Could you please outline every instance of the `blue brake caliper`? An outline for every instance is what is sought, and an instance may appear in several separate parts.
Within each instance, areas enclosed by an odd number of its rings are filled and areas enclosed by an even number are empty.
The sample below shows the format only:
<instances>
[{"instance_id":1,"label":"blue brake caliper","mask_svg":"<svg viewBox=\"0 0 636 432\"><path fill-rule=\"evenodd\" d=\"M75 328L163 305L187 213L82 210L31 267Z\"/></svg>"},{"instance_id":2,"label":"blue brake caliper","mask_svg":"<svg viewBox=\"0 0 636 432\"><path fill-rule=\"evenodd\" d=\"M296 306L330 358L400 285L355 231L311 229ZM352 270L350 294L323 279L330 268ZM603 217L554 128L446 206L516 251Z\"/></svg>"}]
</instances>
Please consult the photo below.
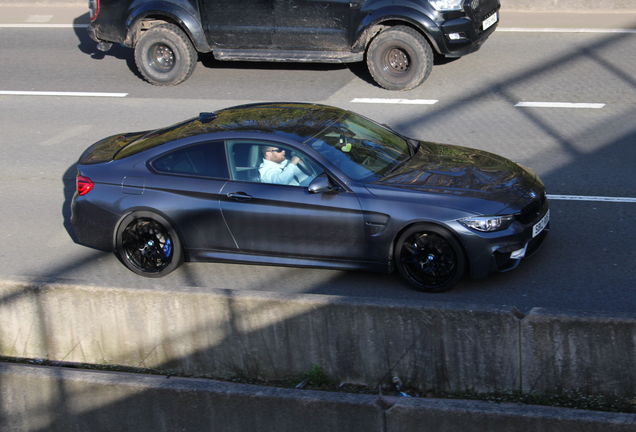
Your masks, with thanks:
<instances>
[{"instance_id":1,"label":"blue brake caliper","mask_svg":"<svg viewBox=\"0 0 636 432\"><path fill-rule=\"evenodd\" d=\"M172 246L171 243L171 239L167 239L167 240L165 244L162 249L166 257L170 257L171 255Z\"/></svg>"}]
</instances>

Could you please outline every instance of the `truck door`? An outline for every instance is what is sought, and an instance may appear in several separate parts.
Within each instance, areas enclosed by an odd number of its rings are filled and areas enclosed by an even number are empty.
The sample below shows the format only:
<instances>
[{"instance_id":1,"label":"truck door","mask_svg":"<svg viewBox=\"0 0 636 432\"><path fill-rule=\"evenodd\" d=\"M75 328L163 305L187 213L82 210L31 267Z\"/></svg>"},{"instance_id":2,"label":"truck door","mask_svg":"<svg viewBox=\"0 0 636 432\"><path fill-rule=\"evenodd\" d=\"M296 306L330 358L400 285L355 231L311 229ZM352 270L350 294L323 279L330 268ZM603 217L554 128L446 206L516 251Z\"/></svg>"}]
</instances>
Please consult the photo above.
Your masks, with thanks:
<instances>
[{"instance_id":1,"label":"truck door","mask_svg":"<svg viewBox=\"0 0 636 432\"><path fill-rule=\"evenodd\" d=\"M212 45L224 47L271 47L274 20L272 0L207 0L202 2L202 12L208 37Z\"/></svg>"},{"instance_id":2,"label":"truck door","mask_svg":"<svg viewBox=\"0 0 636 432\"><path fill-rule=\"evenodd\" d=\"M273 46L280 48L315 49L334 50L350 48L349 36L350 30L350 0L273 0L274 10L274 23Z\"/></svg>"}]
</instances>

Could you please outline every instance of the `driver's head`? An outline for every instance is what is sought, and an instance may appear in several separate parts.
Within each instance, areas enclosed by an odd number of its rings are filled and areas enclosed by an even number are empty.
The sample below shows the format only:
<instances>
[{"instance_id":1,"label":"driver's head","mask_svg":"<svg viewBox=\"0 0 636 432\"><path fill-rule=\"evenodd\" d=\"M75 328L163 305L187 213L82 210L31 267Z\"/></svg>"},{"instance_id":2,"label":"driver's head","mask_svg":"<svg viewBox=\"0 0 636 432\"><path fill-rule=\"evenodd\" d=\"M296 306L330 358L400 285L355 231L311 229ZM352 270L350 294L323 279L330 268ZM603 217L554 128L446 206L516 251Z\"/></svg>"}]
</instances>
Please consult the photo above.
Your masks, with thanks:
<instances>
[{"instance_id":1,"label":"driver's head","mask_svg":"<svg viewBox=\"0 0 636 432\"><path fill-rule=\"evenodd\" d=\"M280 163L286 159L285 154L285 150L281 148L273 146L267 146L263 148L263 154L265 159L276 163Z\"/></svg>"}]
</instances>

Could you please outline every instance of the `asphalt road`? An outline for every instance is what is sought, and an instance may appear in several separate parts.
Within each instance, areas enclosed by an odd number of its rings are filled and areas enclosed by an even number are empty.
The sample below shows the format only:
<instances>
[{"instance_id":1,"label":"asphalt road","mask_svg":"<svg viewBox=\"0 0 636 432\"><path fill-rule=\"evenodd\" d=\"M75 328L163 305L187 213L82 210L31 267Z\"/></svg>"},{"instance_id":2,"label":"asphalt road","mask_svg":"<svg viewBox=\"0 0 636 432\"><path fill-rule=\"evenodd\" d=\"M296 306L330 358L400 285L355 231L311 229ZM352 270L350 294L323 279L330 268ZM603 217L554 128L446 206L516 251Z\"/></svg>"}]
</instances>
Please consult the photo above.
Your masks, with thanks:
<instances>
[{"instance_id":1,"label":"asphalt road","mask_svg":"<svg viewBox=\"0 0 636 432\"><path fill-rule=\"evenodd\" d=\"M536 14L510 15L479 52L455 61L439 62L425 85L408 92L389 92L374 85L362 64L347 66L217 62L210 56L202 56L193 77L178 87L158 88L145 83L136 72L131 50L117 46L107 53L99 52L82 27L46 27L41 24L87 22L83 8L23 8L0 6L0 179L1 216L0 245L0 279L56 280L70 283L165 290L204 291L211 288L408 299L515 306L525 312L535 307L618 313L633 312L636 301L636 175L633 168L636 157L636 15L616 14L590 23L589 17L563 15L563 28L598 28L603 32L539 31L546 21ZM160 280L140 278L123 267L114 256L75 244L69 232L70 203L74 187L75 163L83 149L108 134L148 129L171 124L207 111L242 103L271 100L319 102L350 109L390 125L409 136L494 151L531 167L539 174L553 197L551 231L544 248L516 270L477 281L466 280L451 292L433 295L415 292L397 276L327 270L220 264L188 264ZM124 97L39 96L2 94L6 92L112 92ZM585 108L518 106L519 101L585 104ZM437 101L429 104L386 103L388 99ZM385 99L382 103L355 103L360 98ZM12 27L6 23L37 25ZM609 202L608 197L628 198ZM618 28L632 31L607 31Z\"/></svg>"}]
</instances>

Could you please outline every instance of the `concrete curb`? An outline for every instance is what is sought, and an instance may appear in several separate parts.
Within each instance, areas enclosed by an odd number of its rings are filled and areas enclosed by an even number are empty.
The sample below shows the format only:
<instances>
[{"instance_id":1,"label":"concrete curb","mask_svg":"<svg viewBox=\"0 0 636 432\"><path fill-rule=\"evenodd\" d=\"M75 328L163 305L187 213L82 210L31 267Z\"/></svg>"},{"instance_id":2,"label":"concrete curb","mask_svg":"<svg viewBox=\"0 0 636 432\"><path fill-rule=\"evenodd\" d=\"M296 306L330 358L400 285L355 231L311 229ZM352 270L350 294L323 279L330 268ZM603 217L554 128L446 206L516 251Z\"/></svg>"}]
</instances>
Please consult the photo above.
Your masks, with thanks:
<instances>
[{"instance_id":1,"label":"concrete curb","mask_svg":"<svg viewBox=\"0 0 636 432\"><path fill-rule=\"evenodd\" d=\"M534 430L553 432L572 430L579 432L627 432L636 429L636 415L595 412L548 407L495 404L475 401L405 398L287 389L228 383L210 380L177 378L0 363L0 429L4 431L61 431L76 430L105 431L200 431L231 432L251 430L298 432L330 431L393 432L424 430L428 432L489 432L496 430L515 432Z\"/></svg>"}]
</instances>

